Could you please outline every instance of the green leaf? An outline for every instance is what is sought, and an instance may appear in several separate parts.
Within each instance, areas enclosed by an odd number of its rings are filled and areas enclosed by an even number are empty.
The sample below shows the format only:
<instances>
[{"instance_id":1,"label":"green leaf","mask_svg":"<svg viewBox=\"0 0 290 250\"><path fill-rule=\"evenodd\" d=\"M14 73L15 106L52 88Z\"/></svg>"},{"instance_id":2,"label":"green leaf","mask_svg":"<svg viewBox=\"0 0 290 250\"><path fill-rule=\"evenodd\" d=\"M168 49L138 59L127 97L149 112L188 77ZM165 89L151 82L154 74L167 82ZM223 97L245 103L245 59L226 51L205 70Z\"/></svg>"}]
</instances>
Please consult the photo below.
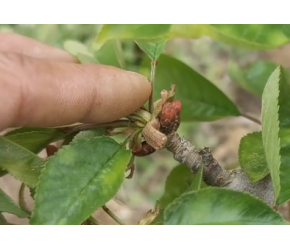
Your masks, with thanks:
<instances>
[{"instance_id":1,"label":"green leaf","mask_svg":"<svg viewBox=\"0 0 290 250\"><path fill-rule=\"evenodd\" d=\"M267 83L263 94L262 101L262 134L264 147L269 170L272 178L277 205L280 205L290 199L290 185L289 181L290 171L289 167L290 161L289 155L290 143L290 122L289 118L290 102L289 98L290 94L290 88L288 79L284 69L282 67L278 67L271 75Z\"/></svg>"},{"instance_id":2,"label":"green leaf","mask_svg":"<svg viewBox=\"0 0 290 250\"><path fill-rule=\"evenodd\" d=\"M72 140L77 142L79 140L90 139L90 138L104 135L106 131L106 129L104 126L103 128L99 128L83 131L79 132L74 138L74 139Z\"/></svg>"},{"instance_id":3,"label":"green leaf","mask_svg":"<svg viewBox=\"0 0 290 250\"><path fill-rule=\"evenodd\" d=\"M279 133L280 143L280 147L281 163L279 171L280 181L280 194L276 204L280 205L290 199L290 181L289 183L290 170L289 166L290 162L290 157L289 153L290 147L290 122L289 118L290 102L289 95L290 97L290 87L288 78L284 68L281 68L281 72L279 84L280 93L278 101L279 111L279 125L280 129ZM272 166L274 172L277 167Z\"/></svg>"},{"instance_id":4,"label":"green leaf","mask_svg":"<svg viewBox=\"0 0 290 250\"><path fill-rule=\"evenodd\" d=\"M51 128L21 128L10 132L4 135L6 138L21 146L34 153L38 153L42 150L49 144L58 140L59 140L63 139L66 135L67 134L63 133L61 129Z\"/></svg>"},{"instance_id":5,"label":"green leaf","mask_svg":"<svg viewBox=\"0 0 290 250\"><path fill-rule=\"evenodd\" d=\"M180 196L180 195L188 190L194 178L194 176L186 165L181 164L172 169L168 176L166 180L164 191L164 193L160 199L160 207L161 209L167 207L167 205L171 203L174 199Z\"/></svg>"},{"instance_id":6,"label":"green leaf","mask_svg":"<svg viewBox=\"0 0 290 250\"><path fill-rule=\"evenodd\" d=\"M154 91L154 98L155 100L160 98L160 92L164 89L169 90L171 84L176 84L176 90L175 99L178 99L182 101L182 108L181 117L182 121L212 121L231 116L239 116L239 111L233 102L219 89L212 83L187 65L175 58L163 54L159 58L156 73ZM149 75L150 69L150 62L148 58L143 61L141 73L145 75Z\"/></svg>"},{"instance_id":7,"label":"green leaf","mask_svg":"<svg viewBox=\"0 0 290 250\"><path fill-rule=\"evenodd\" d=\"M211 24L210 28L212 31L212 35L210 35L213 39L221 42L233 45L237 47L245 48L250 49L270 49L279 47L286 44L290 42L290 37L289 33L290 25L288 24L245 24L241 25L227 24Z\"/></svg>"},{"instance_id":8,"label":"green leaf","mask_svg":"<svg viewBox=\"0 0 290 250\"><path fill-rule=\"evenodd\" d=\"M65 41L63 46L65 50L74 56L78 58L78 60L82 63L97 63L97 61L93 54L89 49L88 47L81 43L77 41L72 40L69 40Z\"/></svg>"},{"instance_id":9,"label":"green leaf","mask_svg":"<svg viewBox=\"0 0 290 250\"><path fill-rule=\"evenodd\" d=\"M290 87L288 83L284 69L282 67L278 67L271 75L265 87L262 99L262 137L267 161L273 183L275 198L278 205L280 205L290 199L290 186L289 179L290 171L289 166L290 160L289 156L290 140L290 123L289 116L290 102L289 98L290 92Z\"/></svg>"},{"instance_id":10,"label":"green leaf","mask_svg":"<svg viewBox=\"0 0 290 250\"><path fill-rule=\"evenodd\" d=\"M95 43L94 43L93 47L97 50L104 44L108 41L114 39L130 39L134 40L137 39L137 40L141 39L156 40L163 35L164 36L170 29L170 24L143 25L137 24L127 24L123 25L115 24L107 24L102 26L102 28L96 39Z\"/></svg>"},{"instance_id":11,"label":"green leaf","mask_svg":"<svg viewBox=\"0 0 290 250\"><path fill-rule=\"evenodd\" d=\"M72 141L70 145L65 146L50 158L40 177L40 181L36 190L35 201L35 206L30 223L33 224L80 224L86 219L98 208L103 205L113 197L120 187L124 179L126 166L130 158L130 151L126 150L111 138L107 137L92 137L88 138L79 136Z\"/></svg>"},{"instance_id":12,"label":"green leaf","mask_svg":"<svg viewBox=\"0 0 290 250\"><path fill-rule=\"evenodd\" d=\"M230 62L228 72L229 70L229 75L234 82L246 90L252 93L261 98L265 86L268 79L271 74L277 67L277 65L273 64L275 63L258 61L258 62L253 63L250 67L243 70L239 65L233 62Z\"/></svg>"},{"instance_id":13,"label":"green leaf","mask_svg":"<svg viewBox=\"0 0 290 250\"><path fill-rule=\"evenodd\" d=\"M34 200L35 200L35 195L36 191L34 190L37 188L29 188L30 197Z\"/></svg>"},{"instance_id":14,"label":"green leaf","mask_svg":"<svg viewBox=\"0 0 290 250\"><path fill-rule=\"evenodd\" d=\"M45 162L45 160L39 157L30 151L16 144L8 139L4 137L0 136L0 167L5 170L6 170L12 175L16 178L20 180L24 183L29 187L34 187L37 185L39 176Z\"/></svg>"},{"instance_id":15,"label":"green leaf","mask_svg":"<svg viewBox=\"0 0 290 250\"><path fill-rule=\"evenodd\" d=\"M114 39L124 39L139 40L141 39L145 42L149 40L166 40L176 38L184 38L193 39L204 37L209 37L217 41L242 48L251 49L268 49L277 48L290 42L290 24L245 24L241 25L231 24L184 24L180 25L174 24L168 24L160 25L153 24L137 25L109 24L103 26L95 41L94 47L99 48L108 41Z\"/></svg>"},{"instance_id":16,"label":"green leaf","mask_svg":"<svg viewBox=\"0 0 290 250\"><path fill-rule=\"evenodd\" d=\"M166 45L167 41L168 40L163 40L155 42L145 42L141 41L137 40L139 41L135 41L138 46L139 46L141 50L143 50L146 54L152 61L156 61L159 57Z\"/></svg>"},{"instance_id":17,"label":"green leaf","mask_svg":"<svg viewBox=\"0 0 290 250\"><path fill-rule=\"evenodd\" d=\"M275 224L284 225L286 224L281 215L276 212L266 204L255 197L245 193L227 189L210 187L208 188L202 189L196 192L192 191L184 194L178 198L165 209L164 216L164 224L167 225L271 225Z\"/></svg>"},{"instance_id":18,"label":"green leaf","mask_svg":"<svg viewBox=\"0 0 290 250\"><path fill-rule=\"evenodd\" d=\"M153 222L160 225L163 223L163 215L160 216L160 213L164 214L163 213L164 209L161 210L157 204L156 204L154 208L149 210L146 214L144 218L141 219L138 223L138 225L152 225ZM157 202L159 205L158 201ZM157 222L156 220L157 218Z\"/></svg>"},{"instance_id":19,"label":"green leaf","mask_svg":"<svg viewBox=\"0 0 290 250\"><path fill-rule=\"evenodd\" d=\"M233 81L240 86L246 90L254 94L260 98L262 97L262 95L263 91L268 79L272 73L277 67L277 65L271 62L270 62L259 61L252 64L247 68L246 69L242 69L239 65L233 62L229 63L229 74ZM289 70L285 70L285 72L288 78L290 76L290 72Z\"/></svg>"},{"instance_id":20,"label":"green leaf","mask_svg":"<svg viewBox=\"0 0 290 250\"><path fill-rule=\"evenodd\" d=\"M0 168L0 177L1 177L7 174L7 171L4 170ZM1 167L1 163L0 165Z\"/></svg>"},{"instance_id":21,"label":"green leaf","mask_svg":"<svg viewBox=\"0 0 290 250\"><path fill-rule=\"evenodd\" d=\"M98 60L94 58L93 55L90 55L84 54L80 52L79 52L76 57L77 57L78 61L83 64L86 63L100 63L97 61Z\"/></svg>"},{"instance_id":22,"label":"green leaf","mask_svg":"<svg viewBox=\"0 0 290 250\"><path fill-rule=\"evenodd\" d=\"M163 225L164 223L164 209L160 209L159 213L158 214L155 218L150 224L151 225Z\"/></svg>"},{"instance_id":23,"label":"green leaf","mask_svg":"<svg viewBox=\"0 0 290 250\"><path fill-rule=\"evenodd\" d=\"M109 41L105 44L104 44L100 50L92 50L81 43L76 41L69 40L64 43L64 47L66 51L67 51L78 58L81 63L99 63L105 65L109 65L117 67L120 67L120 65L118 57L116 53L116 46L114 41Z\"/></svg>"},{"instance_id":24,"label":"green leaf","mask_svg":"<svg viewBox=\"0 0 290 250\"><path fill-rule=\"evenodd\" d=\"M20 218L27 218L28 216L29 215L25 212L19 207L18 207L15 203L4 191L0 189L0 212L5 212L10 213L16 215Z\"/></svg>"},{"instance_id":25,"label":"green leaf","mask_svg":"<svg viewBox=\"0 0 290 250\"><path fill-rule=\"evenodd\" d=\"M116 46L117 46L115 41L110 41L103 45L101 49L94 52L96 59L97 57L98 62L104 65L109 65L117 67L120 67L121 65L120 63L116 52L117 48Z\"/></svg>"},{"instance_id":26,"label":"green leaf","mask_svg":"<svg viewBox=\"0 0 290 250\"><path fill-rule=\"evenodd\" d=\"M246 135L241 139L239 147L239 160L240 166L243 170L248 176L253 183L254 183L262 179L269 174L269 169L267 168L267 164L262 138L262 132L255 132Z\"/></svg>"},{"instance_id":27,"label":"green leaf","mask_svg":"<svg viewBox=\"0 0 290 250\"><path fill-rule=\"evenodd\" d=\"M196 175L195 174L192 182L188 190L189 191L199 191L197 190L201 189L202 185L203 175L203 167L200 167Z\"/></svg>"},{"instance_id":28,"label":"green leaf","mask_svg":"<svg viewBox=\"0 0 290 250\"><path fill-rule=\"evenodd\" d=\"M265 87L262 98L262 136L265 153L268 166L272 179L275 196L276 200L279 196L280 192L280 181L279 170L281 163L280 149L279 128L279 108L278 106L279 88L280 75L281 73L279 66L271 75Z\"/></svg>"},{"instance_id":29,"label":"green leaf","mask_svg":"<svg viewBox=\"0 0 290 250\"><path fill-rule=\"evenodd\" d=\"M1 212L0 214L0 225L9 225L9 224Z\"/></svg>"},{"instance_id":30,"label":"green leaf","mask_svg":"<svg viewBox=\"0 0 290 250\"><path fill-rule=\"evenodd\" d=\"M31 132L36 132L41 131L39 132L43 131L43 128L39 128L35 127L36 128L26 127L20 127L22 128L18 128L10 131L4 134L5 137L11 136L17 134Z\"/></svg>"}]
</instances>

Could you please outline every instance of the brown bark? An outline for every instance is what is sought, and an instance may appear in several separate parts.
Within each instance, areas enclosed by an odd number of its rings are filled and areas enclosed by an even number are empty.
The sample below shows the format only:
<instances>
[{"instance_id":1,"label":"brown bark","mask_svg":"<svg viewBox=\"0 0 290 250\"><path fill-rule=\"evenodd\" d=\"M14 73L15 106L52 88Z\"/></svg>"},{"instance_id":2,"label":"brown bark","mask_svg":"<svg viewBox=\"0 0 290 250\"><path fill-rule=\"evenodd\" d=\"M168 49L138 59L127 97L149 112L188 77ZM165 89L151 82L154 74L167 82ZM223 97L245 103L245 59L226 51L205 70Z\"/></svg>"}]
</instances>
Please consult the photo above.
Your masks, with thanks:
<instances>
[{"instance_id":1,"label":"brown bark","mask_svg":"<svg viewBox=\"0 0 290 250\"><path fill-rule=\"evenodd\" d=\"M187 165L190 169L192 173L196 173L202 165L203 167L203 179L206 184L210 186L223 187L243 192L247 192L259 198L265 202L272 207L274 206L274 194L271 179L269 175L263 179L256 183L252 183L250 179L242 169L229 171L222 168L217 161L213 157L209 148L200 149L196 149L190 142L180 137L178 133L172 132L167 135L168 140L166 146L167 150L173 153L174 159L180 163Z\"/></svg>"}]
</instances>

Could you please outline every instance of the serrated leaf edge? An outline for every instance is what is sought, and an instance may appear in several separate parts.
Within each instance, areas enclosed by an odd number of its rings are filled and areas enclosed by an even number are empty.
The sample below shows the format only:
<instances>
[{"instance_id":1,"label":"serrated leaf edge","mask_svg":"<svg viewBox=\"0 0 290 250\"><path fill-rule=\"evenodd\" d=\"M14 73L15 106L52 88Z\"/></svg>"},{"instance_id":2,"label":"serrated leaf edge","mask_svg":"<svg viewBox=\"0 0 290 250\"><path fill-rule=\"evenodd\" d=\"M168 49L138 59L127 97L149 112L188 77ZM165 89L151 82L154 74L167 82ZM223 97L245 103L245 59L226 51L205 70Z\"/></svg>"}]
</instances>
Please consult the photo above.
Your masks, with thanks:
<instances>
[{"instance_id":1,"label":"serrated leaf edge","mask_svg":"<svg viewBox=\"0 0 290 250\"><path fill-rule=\"evenodd\" d=\"M45 165L45 159L42 158L30 151L23 147L18 144L15 143L9 139L3 136L1 137L6 138L4 139L8 140L15 145L30 153L31 154L32 154L39 158L43 163L40 166L39 164L39 168L41 169L40 171L40 175L41 173L41 172L43 169ZM11 173L6 169L1 167L1 169L5 170L12 176L16 179L22 181L20 182L24 182L21 180L13 174ZM30 185L27 184L29 183L25 183L28 187L35 188Z\"/></svg>"},{"instance_id":2,"label":"serrated leaf edge","mask_svg":"<svg viewBox=\"0 0 290 250\"><path fill-rule=\"evenodd\" d=\"M42 170L38 179L38 182L36 186L35 191L34 200L36 200L38 195L38 191L39 185L42 179L45 172L46 171L48 171L46 167L50 159L56 158L58 155L59 154L76 144L78 144L78 140L82 139L87 141L98 138L110 138L113 140L112 138L104 135L100 135L102 136L95 136L88 138L76 138L74 137L70 144L62 146L54 155L50 156L46 162L44 167ZM34 216L34 210L39 206L35 203L34 209L33 210L31 214L31 218L35 217ZM122 148L120 144L120 148ZM88 215L87 219L90 215ZM118 153L118 152L119 151L115 152Z\"/></svg>"},{"instance_id":3,"label":"serrated leaf edge","mask_svg":"<svg viewBox=\"0 0 290 250\"><path fill-rule=\"evenodd\" d=\"M17 209L19 209L23 214L23 216L19 216L16 214L12 212L8 211L0 211L0 214L4 212L7 213L13 214L17 216L19 218L25 218L29 217L29 214L16 204L16 202L5 192L1 189L0 188L0 192L2 192L4 196L6 196L8 202Z\"/></svg>"},{"instance_id":4,"label":"serrated leaf edge","mask_svg":"<svg viewBox=\"0 0 290 250\"><path fill-rule=\"evenodd\" d=\"M163 216L163 220L165 221L166 219L166 215L168 210L170 210L172 206L176 206L184 202L182 199L184 197L189 196L192 194L196 194L199 192L203 192L207 190L223 190L230 191L230 192L243 194L243 195L252 197L253 199L259 203L263 204L270 209L271 209L265 202L253 195L249 193L246 193L230 189L223 187L207 187L196 191L192 191L186 192L181 195L177 198L165 208ZM272 209L272 212L277 214L277 216L279 216L286 225L288 223L283 217L281 214ZM252 220L251 222L253 222Z\"/></svg>"},{"instance_id":5,"label":"serrated leaf edge","mask_svg":"<svg viewBox=\"0 0 290 250\"><path fill-rule=\"evenodd\" d=\"M278 95L276 99L276 102L278 111L277 120L276 120L278 128L278 133L277 138L278 136L279 154L278 153L279 163L278 175L279 179L279 189L277 192L277 198L276 195L275 189L274 186L274 182L273 184L273 188L275 197L275 201L277 201L280 195L281 187L280 180L280 176L281 158L281 153L280 155L281 148L281 144L279 135L280 129L280 124L279 115L280 107L279 102L280 90L281 72L281 65L279 65L271 74L268 80L268 82L270 78L274 72L278 69L279 71L279 75L277 80L278 84ZM262 131L262 137L263 145L265 152L265 156L266 154L266 152L263 137L263 128ZM264 92L268 83L267 81L262 96L262 103L263 101ZM269 170L271 178L272 178L272 174L271 169L268 168ZM267 167L268 167L268 164L267 157L266 155ZM263 116L262 118L262 123L263 121Z\"/></svg>"}]
</instances>

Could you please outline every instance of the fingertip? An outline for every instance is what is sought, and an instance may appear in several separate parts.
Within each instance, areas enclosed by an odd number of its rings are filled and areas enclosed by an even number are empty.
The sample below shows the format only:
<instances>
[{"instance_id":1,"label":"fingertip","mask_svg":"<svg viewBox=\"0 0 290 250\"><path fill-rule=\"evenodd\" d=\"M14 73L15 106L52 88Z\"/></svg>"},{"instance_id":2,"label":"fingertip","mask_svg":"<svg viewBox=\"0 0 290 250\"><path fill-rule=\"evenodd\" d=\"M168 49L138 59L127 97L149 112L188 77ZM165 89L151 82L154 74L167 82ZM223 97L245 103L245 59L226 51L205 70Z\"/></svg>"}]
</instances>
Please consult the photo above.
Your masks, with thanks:
<instances>
[{"instance_id":1,"label":"fingertip","mask_svg":"<svg viewBox=\"0 0 290 250\"><path fill-rule=\"evenodd\" d=\"M145 76L134 72L121 69L116 67L105 65L98 65L88 64L86 65L81 65L86 73L88 81L91 79L95 79L93 86L94 86L93 91L95 94L90 106L91 106L90 111L84 120L87 122L109 122L130 115L143 106L149 98L151 93L151 84Z\"/></svg>"},{"instance_id":2,"label":"fingertip","mask_svg":"<svg viewBox=\"0 0 290 250\"><path fill-rule=\"evenodd\" d=\"M50 127L68 125L78 122L95 124L109 122L125 117L133 113L144 105L148 99L151 93L151 85L147 78L140 74L111 66L96 64L80 64L55 62L28 57L13 53L0 53L0 60L2 54L2 78L6 75L5 81L1 83L5 90L2 94L7 103L12 99L12 104L9 112L15 115L10 115L9 121L5 122L5 126L22 126L31 126ZM9 98L13 94L15 98ZM15 97L18 92L22 93ZM21 87L16 84L19 83Z\"/></svg>"},{"instance_id":3,"label":"fingertip","mask_svg":"<svg viewBox=\"0 0 290 250\"><path fill-rule=\"evenodd\" d=\"M127 71L127 75L128 74L132 75L130 76L131 80L132 88L134 88L134 91L131 92L135 93L140 99L140 103L142 103L141 106L148 100L151 94L152 88L152 86L147 77L138 73L130 71Z\"/></svg>"}]
</instances>

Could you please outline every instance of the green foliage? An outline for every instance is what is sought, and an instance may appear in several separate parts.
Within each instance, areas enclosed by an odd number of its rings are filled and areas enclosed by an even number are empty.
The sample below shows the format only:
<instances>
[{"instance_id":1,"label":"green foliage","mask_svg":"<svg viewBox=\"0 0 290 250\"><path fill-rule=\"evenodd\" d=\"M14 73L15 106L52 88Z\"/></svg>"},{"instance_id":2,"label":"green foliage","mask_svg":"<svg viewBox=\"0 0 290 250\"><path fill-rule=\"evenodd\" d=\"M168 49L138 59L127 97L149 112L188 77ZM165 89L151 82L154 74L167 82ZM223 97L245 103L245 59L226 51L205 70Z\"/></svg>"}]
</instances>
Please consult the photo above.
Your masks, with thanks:
<instances>
[{"instance_id":1,"label":"green foliage","mask_svg":"<svg viewBox=\"0 0 290 250\"><path fill-rule=\"evenodd\" d=\"M259 225L278 224L282 225L286 223L281 216L264 203L256 198L245 193L219 188L211 188L200 189L198 192L193 191L183 194L167 207L164 213L164 224L167 225Z\"/></svg>"},{"instance_id":2,"label":"green foliage","mask_svg":"<svg viewBox=\"0 0 290 250\"><path fill-rule=\"evenodd\" d=\"M189 188L189 191L197 191L204 187L206 187L206 184L202 181L203 175L203 167L200 167L200 168L197 173L194 177L192 182Z\"/></svg>"},{"instance_id":3,"label":"green foliage","mask_svg":"<svg viewBox=\"0 0 290 250\"><path fill-rule=\"evenodd\" d=\"M220 90L212 83L186 64L172 57L162 54L158 60L157 71L155 79L154 98L158 100L161 90L166 89L170 89L170 84L175 84L177 89L175 98L181 100L183 106L181 116L182 121L212 121L229 116L239 116L239 111L233 102ZM150 63L149 59L145 59L143 63L143 67L141 71L144 75L148 75Z\"/></svg>"},{"instance_id":4,"label":"green foliage","mask_svg":"<svg viewBox=\"0 0 290 250\"><path fill-rule=\"evenodd\" d=\"M98 208L103 205L113 197L120 187L124 178L124 173L130 156L129 152L111 138L95 136L88 139L83 137L76 138L71 144L60 149L55 156L51 157L41 175L39 184L36 190L35 201L35 207L31 219L31 224L80 224L85 220Z\"/></svg>"},{"instance_id":5,"label":"green foliage","mask_svg":"<svg viewBox=\"0 0 290 250\"><path fill-rule=\"evenodd\" d=\"M290 25L286 24L276 25L250 24L237 25L217 24L209 25L213 32L210 36L214 39L225 43L244 48L251 49L269 49L278 47L290 42L290 38L289 33Z\"/></svg>"},{"instance_id":6,"label":"green foliage","mask_svg":"<svg viewBox=\"0 0 290 250\"><path fill-rule=\"evenodd\" d=\"M192 175L188 167L184 165L181 164L172 169L166 180L165 185L164 192L161 198L160 199L160 207L163 208L167 207L167 205L171 203L174 199L178 197L183 193L189 190L191 184L194 178L194 175Z\"/></svg>"},{"instance_id":7,"label":"green foliage","mask_svg":"<svg viewBox=\"0 0 290 250\"><path fill-rule=\"evenodd\" d=\"M229 65L229 74L230 76L233 80L237 84L246 90L252 93L261 98L262 96L263 90L267 81L268 78L277 66L273 63L267 62L257 62L251 65L250 67L243 70L239 65L233 62L232 61Z\"/></svg>"},{"instance_id":8,"label":"green foliage","mask_svg":"<svg viewBox=\"0 0 290 250\"><path fill-rule=\"evenodd\" d=\"M150 40L157 40L159 39L161 35L165 35L170 29L170 25L168 24L154 25L153 24L154 28L152 28L152 25L141 25L129 24L123 25L109 24L103 26L100 33L98 35L95 44L93 45L95 49L98 49L106 42L113 39L124 39L139 40L143 39Z\"/></svg>"},{"instance_id":9,"label":"green foliage","mask_svg":"<svg viewBox=\"0 0 290 250\"><path fill-rule=\"evenodd\" d=\"M122 64L124 64L123 60L122 55L118 56L118 50L122 48L118 48L118 42L116 41L109 41L99 50L98 51L94 51L95 58L96 58L98 62L104 65L109 65L117 67L121 67Z\"/></svg>"},{"instance_id":10,"label":"green foliage","mask_svg":"<svg viewBox=\"0 0 290 250\"><path fill-rule=\"evenodd\" d=\"M136 41L136 42L138 45L146 54L152 61L156 61L162 52L165 46L167 41L165 40L166 41L161 40L163 41L151 42Z\"/></svg>"},{"instance_id":11,"label":"green foliage","mask_svg":"<svg viewBox=\"0 0 290 250\"><path fill-rule=\"evenodd\" d=\"M289 164L289 148L290 144L289 131L290 125L289 114L290 102L289 98L290 92L290 87L286 78L284 69L282 67L278 67L271 75L266 85L262 98L262 138L269 170L272 178L276 201L279 205L290 199L290 185L288 179L290 173Z\"/></svg>"},{"instance_id":12,"label":"green foliage","mask_svg":"<svg viewBox=\"0 0 290 250\"><path fill-rule=\"evenodd\" d=\"M0 189L0 212L5 212L9 213L14 214L21 218L27 218L28 216L28 214L19 208L15 203L4 191ZM0 223L1 225L1 221Z\"/></svg>"},{"instance_id":13,"label":"green foliage","mask_svg":"<svg viewBox=\"0 0 290 250\"><path fill-rule=\"evenodd\" d=\"M229 65L229 74L230 76L233 80L237 84L246 90L254 94L260 98L262 98L263 91L268 79L273 71L277 68L277 65L271 62L257 61L249 66L248 68L244 69L241 68L237 63L231 62ZM289 77L289 72L290 71L285 69L285 74Z\"/></svg>"},{"instance_id":14,"label":"green foliage","mask_svg":"<svg viewBox=\"0 0 290 250\"><path fill-rule=\"evenodd\" d=\"M181 164L172 169L172 170L168 176L165 183L164 193L163 194L159 201L159 207L160 211L156 217L151 223L151 225L163 225L164 221L164 211L166 207L172 203L175 199L179 197L184 193L191 191L197 191L202 188L206 187L206 183L203 183L202 179L203 167L200 168L197 174L193 175L189 169L186 165Z\"/></svg>"},{"instance_id":15,"label":"green foliage","mask_svg":"<svg viewBox=\"0 0 290 250\"><path fill-rule=\"evenodd\" d=\"M1 212L0 214L0 225L9 225L9 224Z\"/></svg>"},{"instance_id":16,"label":"green foliage","mask_svg":"<svg viewBox=\"0 0 290 250\"><path fill-rule=\"evenodd\" d=\"M64 49L71 54L77 57L80 62L83 63L99 63L105 65L109 65L117 67L121 67L121 64L117 55L117 53L116 42L112 41L108 41L100 50L96 51L93 50L89 48L83 44L77 41L73 41L69 40L64 42Z\"/></svg>"},{"instance_id":17,"label":"green foliage","mask_svg":"<svg viewBox=\"0 0 290 250\"><path fill-rule=\"evenodd\" d=\"M63 130L60 129L48 128L22 128L11 131L4 136L4 137L23 147L28 150L34 153L38 153L42 150L49 144L54 142L65 138L66 134L61 131Z\"/></svg>"},{"instance_id":18,"label":"green foliage","mask_svg":"<svg viewBox=\"0 0 290 250\"><path fill-rule=\"evenodd\" d=\"M16 178L20 180L28 186L31 187L36 187L40 173L43 167L45 160L39 157L30 151L8 139L0 136L0 167L8 172Z\"/></svg>"},{"instance_id":19,"label":"green foliage","mask_svg":"<svg viewBox=\"0 0 290 250\"><path fill-rule=\"evenodd\" d=\"M164 223L164 209L161 209L156 217L150 224L151 225L163 225Z\"/></svg>"},{"instance_id":20,"label":"green foliage","mask_svg":"<svg viewBox=\"0 0 290 250\"><path fill-rule=\"evenodd\" d=\"M0 169L0 177L1 177L7 174L7 171L6 171L2 169Z\"/></svg>"},{"instance_id":21,"label":"green foliage","mask_svg":"<svg viewBox=\"0 0 290 250\"><path fill-rule=\"evenodd\" d=\"M97 63L97 61L92 52L83 44L77 41L70 40L66 40L63 46L65 50L74 56L78 58L78 60L82 63Z\"/></svg>"},{"instance_id":22,"label":"green foliage","mask_svg":"<svg viewBox=\"0 0 290 250\"><path fill-rule=\"evenodd\" d=\"M152 65L151 61L158 61L154 82L153 101L160 98L160 92L164 89L168 90L173 83L176 87L175 98L182 102L181 122L210 122L229 117L236 117L242 115L234 102L220 89L214 83L215 79L203 75L203 70L194 69L181 60L170 56L166 50L169 40L176 38L194 39L209 37L218 42L216 46L224 44L239 48L261 50L277 48L290 42L290 25L173 25L169 24L155 25L134 25L103 25L37 25L26 25L20 30L15 26L8 26L19 33L30 36L55 46L62 47L77 58L80 63L91 63L108 65L138 72L149 77ZM108 136L109 130L105 127L77 133L69 134L63 132L62 128L19 128L0 137L0 177L8 173L15 177L28 186L35 203L29 224L81 224L99 208L104 205L114 197L125 180L125 172L131 159L131 152L125 148L129 138L118 137L118 142ZM262 131L248 134L242 138L239 147L239 165L254 184L269 174L272 178L276 202L278 206L290 199L289 169L290 127L289 111L290 103L289 71L270 62L255 62L246 68L241 68L236 61L229 64L229 75L235 83L262 99ZM181 164L172 169L167 178L163 178L160 185L164 185L163 195L153 194L154 198L160 197L158 210L152 209L143 220L143 224L163 225L200 224L286 224L281 215L260 200L248 194L217 187L208 187L203 181L203 170L201 166L197 174L192 174L187 166ZM9 224L2 213L7 212L25 218L30 216L0 189L0 224ZM65 140L56 154L45 159L36 156L49 144L60 140ZM146 168L153 172L154 164L146 162ZM78 35L71 31L76 27L79 31ZM213 67L217 67L218 63L213 62ZM137 174L135 181L139 181Z\"/></svg>"},{"instance_id":23,"label":"green foliage","mask_svg":"<svg viewBox=\"0 0 290 250\"><path fill-rule=\"evenodd\" d=\"M134 25L111 24L103 26L94 44L95 48L99 48L106 42L112 39L132 39L139 40L137 39L148 40L168 39L179 38L193 38L210 37L217 41L247 49L268 49L282 46L290 41L290 37L289 33L290 25L285 24L277 25L250 24L240 25L233 25L225 24L221 25L213 24L205 24L171 25L167 24L163 25L154 25L156 24L148 25Z\"/></svg>"},{"instance_id":24,"label":"green foliage","mask_svg":"<svg viewBox=\"0 0 290 250\"><path fill-rule=\"evenodd\" d=\"M276 200L279 196L280 192L280 182L279 171L281 163L280 149L279 136L279 108L278 104L279 90L280 72L280 68L277 68L271 75L265 87L262 98L262 125L263 123L262 131L262 135L264 148L268 166L272 178Z\"/></svg>"},{"instance_id":25,"label":"green foliage","mask_svg":"<svg viewBox=\"0 0 290 250\"><path fill-rule=\"evenodd\" d=\"M239 161L240 165L244 172L248 175L252 182L256 182L262 179L269 174L269 169L267 168L267 164L262 138L262 132L253 132L255 133L248 134L241 139L239 147Z\"/></svg>"}]
</instances>

